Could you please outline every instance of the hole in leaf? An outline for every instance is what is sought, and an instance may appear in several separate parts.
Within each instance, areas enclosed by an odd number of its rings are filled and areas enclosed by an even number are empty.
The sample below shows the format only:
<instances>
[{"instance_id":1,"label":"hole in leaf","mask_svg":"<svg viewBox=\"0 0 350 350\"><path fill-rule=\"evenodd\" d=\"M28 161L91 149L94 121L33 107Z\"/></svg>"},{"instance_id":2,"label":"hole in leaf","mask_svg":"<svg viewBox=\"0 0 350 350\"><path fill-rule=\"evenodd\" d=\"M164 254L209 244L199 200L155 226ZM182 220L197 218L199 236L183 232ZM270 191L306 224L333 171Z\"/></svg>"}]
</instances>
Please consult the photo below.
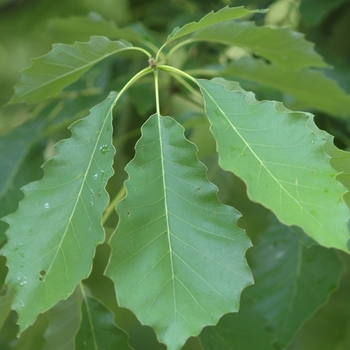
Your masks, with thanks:
<instances>
[{"instance_id":1,"label":"hole in leaf","mask_svg":"<svg viewBox=\"0 0 350 350\"><path fill-rule=\"evenodd\" d=\"M39 281L43 281L45 274L46 276L46 271L45 270L41 270L39 273L40 277L39 275Z\"/></svg>"}]
</instances>

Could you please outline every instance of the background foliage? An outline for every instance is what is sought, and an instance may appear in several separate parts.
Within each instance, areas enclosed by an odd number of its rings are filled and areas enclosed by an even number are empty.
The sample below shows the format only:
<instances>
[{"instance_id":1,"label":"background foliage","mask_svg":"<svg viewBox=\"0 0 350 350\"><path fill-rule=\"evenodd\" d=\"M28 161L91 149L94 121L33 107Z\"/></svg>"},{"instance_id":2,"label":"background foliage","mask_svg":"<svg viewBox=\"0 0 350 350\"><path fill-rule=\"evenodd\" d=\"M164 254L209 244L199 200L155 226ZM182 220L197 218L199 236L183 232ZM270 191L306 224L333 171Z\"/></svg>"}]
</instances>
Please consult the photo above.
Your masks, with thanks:
<instances>
[{"instance_id":1,"label":"background foliage","mask_svg":"<svg viewBox=\"0 0 350 350\"><path fill-rule=\"evenodd\" d=\"M284 77L265 62L243 57L231 65L232 60L240 55L214 43L198 43L188 52L179 50L170 62L176 67L196 70L203 65L211 64L210 68L241 83L245 89L255 91L257 99L280 100L290 109L308 111L315 114L315 121L318 126L335 136L335 143L340 149L349 150L350 146L350 72L350 44L347 39L350 28L350 2L346 0L330 1L305 0L255 1L160 1L112 0L94 1L88 0L51 2L35 0L2 0L0 4L0 67L1 105L5 104L13 95L13 86L19 79L19 71L30 64L29 58L39 56L49 51L54 42L71 43L78 41L88 41L91 35L114 35L128 40L137 39L136 32L148 35L144 28L149 28L156 41L162 43L173 28L198 19L212 10L216 11L226 5L235 6L243 5L251 9L271 7L267 15L257 13L252 17L258 24L289 25L306 35L307 39L316 43L316 49L330 66L320 63L327 77L334 79L346 93L339 93L336 85L316 71L306 68L293 77ZM253 336L269 350L273 341L276 348L311 350L348 349L350 345L349 257L336 250L315 246L296 227L288 228L275 220L267 209L248 200L244 182L218 167L214 144L201 115L201 110L181 95L182 87L175 81L166 81L160 97L164 115L178 115L177 120L192 129L188 137L200 147L199 157L209 168L208 176L219 188L220 200L237 208L243 215L239 222L255 245L248 252L248 260L257 285L244 290L241 307L246 319L240 318L240 313L226 315L221 319L217 328L206 327L198 338L189 338L184 349L231 349L248 347ZM70 136L67 126L81 117L85 117L93 106L101 102L109 91L121 89L125 82L137 71L144 68L144 58L132 52L126 52L98 64L64 92L64 103L52 99L38 110L21 105L4 106L0 112L0 133L3 137L0 143L0 155L11 154L7 159L16 159L16 164L1 163L4 170L0 172L0 217L13 212L23 195L19 187L42 177L41 164L53 155L52 145L59 140ZM165 349L164 345L158 343L152 328L142 325L130 311L119 307L116 302L113 283L103 273L111 250L107 244L98 245L91 275L84 282L85 288L77 288L70 298L40 316L36 322L17 339L17 315L9 308L12 297L10 288L1 292L0 349L55 349L57 342L54 330L63 324L66 332L76 329L79 322L84 325L77 334L81 345L92 326L88 321L87 310L93 310L97 322L114 318L116 324L130 335L129 344L135 349ZM140 127L155 110L153 86L144 79L141 84L133 86L117 105L113 139L117 151L114 163L115 174L107 187L112 199L128 175L121 169L134 157L134 144L140 136ZM120 348L129 349L124 332L117 328L109 330L114 342L120 342ZM4 281L7 270L4 258L0 256L0 284ZM286 275L283 286L265 278L271 274L277 276ZM7 239L4 233L8 225L0 220L0 245ZM69 305L78 302L82 304L82 314L74 312ZM116 217L114 213L104 225L115 228ZM276 300L283 300L288 309L274 307ZM213 343L218 335L225 339L225 344ZM303 278L296 289L296 270ZM68 324L62 310L71 310ZM5 181L12 178L13 187L7 189ZM299 80L303 78L303 94L298 89ZM103 337L99 337L100 347L107 346ZM237 324L236 333L232 333L232 324ZM128 29L121 31L120 27L133 24ZM312 316L299 330L300 323ZM37 114L37 118L29 119L31 113ZM21 144L11 144L14 140L21 140ZM9 169L16 169L15 173L5 173ZM328 82L328 90L320 88ZM313 314L328 299L328 303ZM87 193L86 204L91 200ZM288 63L298 65L297 60ZM309 289L310 280L314 289ZM247 337L247 328L252 335ZM289 343L297 330L295 338Z\"/></svg>"}]
</instances>

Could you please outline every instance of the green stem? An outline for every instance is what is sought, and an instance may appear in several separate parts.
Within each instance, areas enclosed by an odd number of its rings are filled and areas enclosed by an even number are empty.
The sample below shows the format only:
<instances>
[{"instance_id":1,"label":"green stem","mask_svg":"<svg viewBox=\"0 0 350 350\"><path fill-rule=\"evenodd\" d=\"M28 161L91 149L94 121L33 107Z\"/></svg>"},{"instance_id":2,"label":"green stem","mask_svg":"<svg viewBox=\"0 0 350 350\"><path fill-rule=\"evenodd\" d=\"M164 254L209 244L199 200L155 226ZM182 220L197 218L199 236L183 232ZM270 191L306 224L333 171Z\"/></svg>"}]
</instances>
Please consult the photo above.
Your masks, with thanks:
<instances>
[{"instance_id":1,"label":"green stem","mask_svg":"<svg viewBox=\"0 0 350 350\"><path fill-rule=\"evenodd\" d=\"M115 105L119 99L124 92L134 83L138 80L152 71L152 68L150 67L146 67L135 75L127 82L119 93L118 93L114 102Z\"/></svg>"},{"instance_id":2,"label":"green stem","mask_svg":"<svg viewBox=\"0 0 350 350\"><path fill-rule=\"evenodd\" d=\"M179 43L172 48L168 53L166 57L168 58L169 57L177 50L183 46L190 44L194 42L193 39L188 39L186 40L185 40Z\"/></svg>"},{"instance_id":3,"label":"green stem","mask_svg":"<svg viewBox=\"0 0 350 350\"><path fill-rule=\"evenodd\" d=\"M169 72L175 79L179 81L181 85L185 87L189 92L195 96L200 99L202 99L202 98L201 94L197 91L181 77L177 74L176 74Z\"/></svg>"},{"instance_id":4,"label":"green stem","mask_svg":"<svg viewBox=\"0 0 350 350\"><path fill-rule=\"evenodd\" d=\"M187 74L195 76L207 76L214 77L219 76L222 71L223 70L207 69L192 69L194 70L189 70L188 69Z\"/></svg>"},{"instance_id":5,"label":"green stem","mask_svg":"<svg viewBox=\"0 0 350 350\"><path fill-rule=\"evenodd\" d=\"M105 210L102 219L102 225L104 225L107 220L114 210L117 203L124 197L126 192L125 187L124 185L123 185L120 190L114 198L113 200L108 206Z\"/></svg>"},{"instance_id":6,"label":"green stem","mask_svg":"<svg viewBox=\"0 0 350 350\"><path fill-rule=\"evenodd\" d=\"M146 50L140 47L132 47L127 49L133 50L140 51L146 54L149 58L152 57L152 54L150 53Z\"/></svg>"},{"instance_id":7,"label":"green stem","mask_svg":"<svg viewBox=\"0 0 350 350\"><path fill-rule=\"evenodd\" d=\"M192 81L197 84L197 82L195 78L194 78L190 75L181 70L171 66L165 65L157 65L157 69L158 68L164 71L172 73L175 73L188 79Z\"/></svg>"},{"instance_id":8,"label":"green stem","mask_svg":"<svg viewBox=\"0 0 350 350\"><path fill-rule=\"evenodd\" d=\"M156 111L159 116L161 115L160 112L159 92L159 81L158 70L156 69L154 69L155 86L155 90L156 106Z\"/></svg>"}]
</instances>

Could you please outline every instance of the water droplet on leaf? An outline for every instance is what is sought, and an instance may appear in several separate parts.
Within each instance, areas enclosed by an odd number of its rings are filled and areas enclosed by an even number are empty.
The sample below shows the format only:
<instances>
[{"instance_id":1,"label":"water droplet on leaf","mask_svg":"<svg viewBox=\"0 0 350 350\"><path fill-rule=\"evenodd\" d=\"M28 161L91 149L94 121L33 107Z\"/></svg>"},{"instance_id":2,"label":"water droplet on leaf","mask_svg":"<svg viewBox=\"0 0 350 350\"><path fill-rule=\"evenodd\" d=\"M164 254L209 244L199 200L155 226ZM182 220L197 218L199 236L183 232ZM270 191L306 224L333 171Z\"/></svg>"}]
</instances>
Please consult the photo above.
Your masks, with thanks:
<instances>
[{"instance_id":1,"label":"water droplet on leaf","mask_svg":"<svg viewBox=\"0 0 350 350\"><path fill-rule=\"evenodd\" d=\"M100 152L104 155L108 152L109 152L109 149L107 145L102 145L100 148Z\"/></svg>"},{"instance_id":2,"label":"water droplet on leaf","mask_svg":"<svg viewBox=\"0 0 350 350\"><path fill-rule=\"evenodd\" d=\"M48 202L47 201L44 205L44 206L46 209L50 208L50 206Z\"/></svg>"}]
</instances>

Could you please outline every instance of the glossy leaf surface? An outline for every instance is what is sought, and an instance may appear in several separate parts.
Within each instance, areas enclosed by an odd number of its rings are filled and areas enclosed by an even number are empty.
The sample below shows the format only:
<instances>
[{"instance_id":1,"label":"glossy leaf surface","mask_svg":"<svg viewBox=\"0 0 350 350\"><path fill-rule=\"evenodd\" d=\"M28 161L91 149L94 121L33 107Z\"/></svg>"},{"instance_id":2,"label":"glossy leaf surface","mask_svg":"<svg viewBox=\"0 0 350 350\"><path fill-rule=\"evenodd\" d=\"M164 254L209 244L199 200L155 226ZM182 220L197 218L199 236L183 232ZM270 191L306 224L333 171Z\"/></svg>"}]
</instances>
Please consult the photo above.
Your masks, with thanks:
<instances>
[{"instance_id":1,"label":"glossy leaf surface","mask_svg":"<svg viewBox=\"0 0 350 350\"><path fill-rule=\"evenodd\" d=\"M253 94L235 90L229 91L221 84L203 80L198 80L205 102L206 113L212 125L211 129L215 138L222 168L231 171L244 180L247 185L249 197L272 210L282 222L288 225L298 225L309 235L319 243L327 247L335 247L348 252L347 244L349 237L348 226L349 210L343 200L343 196L346 190L340 183L335 180L336 172L329 164L329 156L322 150L326 139L307 127L307 123L313 123L309 114L289 111L281 104L269 101L257 102Z\"/></svg>"},{"instance_id":2,"label":"glossy leaf surface","mask_svg":"<svg viewBox=\"0 0 350 350\"><path fill-rule=\"evenodd\" d=\"M264 58L278 66L288 69L299 69L310 66L317 67L326 67L327 65L322 58L313 48L313 44L305 40L303 34L296 32L289 28L273 28L266 26L257 27L254 23L245 21L239 22L232 21L217 24L201 30L193 34L192 38L195 40L201 40L222 43L222 44L238 46L248 50L253 53Z\"/></svg>"},{"instance_id":3,"label":"glossy leaf surface","mask_svg":"<svg viewBox=\"0 0 350 350\"><path fill-rule=\"evenodd\" d=\"M111 239L112 253L106 273L115 283L119 304L132 310L143 323L153 327L160 341L166 344L170 350L180 349L188 337L198 334L205 325L215 324L224 313L238 311L240 292L253 282L243 253L251 245L243 230L236 226L236 221L240 215L235 209L221 204L216 197L217 188L207 180L205 166L196 159L196 146L185 139L183 128L170 117L163 117L155 114L142 126L142 136L136 146L136 156L126 167L129 177L125 184L127 193L125 198L118 204L117 209L120 219L117 229Z\"/></svg>"},{"instance_id":4,"label":"glossy leaf surface","mask_svg":"<svg viewBox=\"0 0 350 350\"><path fill-rule=\"evenodd\" d=\"M34 59L31 66L22 71L21 79L15 87L15 94L9 103L16 103L21 102L34 103L49 97L53 96L75 81L95 64L112 55L119 52L131 49L132 45L124 41L111 41L105 37L93 36L88 43L84 43L78 42L73 45L59 44L54 44L52 50L47 54L41 57Z\"/></svg>"},{"instance_id":5,"label":"glossy leaf surface","mask_svg":"<svg viewBox=\"0 0 350 350\"><path fill-rule=\"evenodd\" d=\"M105 190L106 182L113 173L112 166L114 151L111 141L112 137L112 108L114 104L114 98L109 98L92 109L89 116L71 125L72 137L56 144L57 155L44 165L44 176L41 180L26 185L23 189L25 195L16 212L7 216L5 220L10 226L7 232L8 241L0 253L7 257L7 264L9 271L6 282L14 288L15 295L12 307L19 315L18 323L22 331L33 323L38 314L52 307L56 302L69 296L78 282L89 275L96 245L104 241L104 231L100 223L102 214L108 202L108 195Z\"/></svg>"}]
</instances>

